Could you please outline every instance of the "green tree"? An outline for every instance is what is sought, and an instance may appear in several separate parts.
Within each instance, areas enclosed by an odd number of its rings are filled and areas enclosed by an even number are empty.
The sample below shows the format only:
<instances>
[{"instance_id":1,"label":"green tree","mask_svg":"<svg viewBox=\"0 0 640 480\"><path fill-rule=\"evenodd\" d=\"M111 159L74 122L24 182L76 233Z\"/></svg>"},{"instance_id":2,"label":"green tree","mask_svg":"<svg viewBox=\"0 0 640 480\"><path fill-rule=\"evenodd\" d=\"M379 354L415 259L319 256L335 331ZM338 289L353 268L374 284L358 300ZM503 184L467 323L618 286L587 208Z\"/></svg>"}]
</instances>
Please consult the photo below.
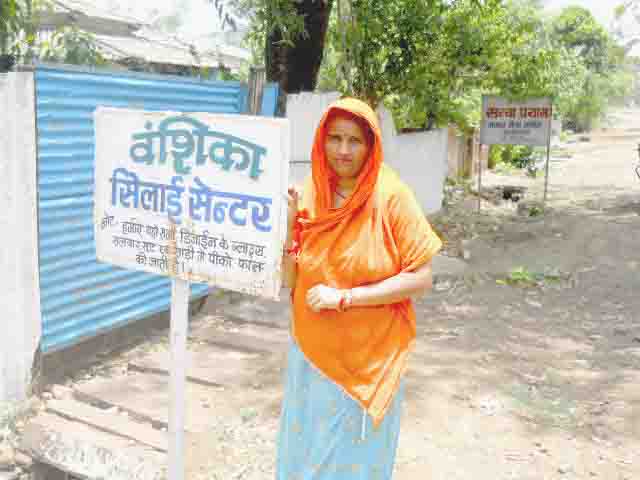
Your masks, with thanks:
<instances>
[{"instance_id":1,"label":"green tree","mask_svg":"<svg viewBox=\"0 0 640 480\"><path fill-rule=\"evenodd\" d=\"M71 27L62 27L53 32L46 40L39 33L40 17L42 12L52 8L48 0L1 0L2 25L0 27L0 53L11 54L17 62L28 63L37 60L75 64L84 64L99 65L105 63L105 59L98 51L94 37L90 34Z\"/></svg>"},{"instance_id":2,"label":"green tree","mask_svg":"<svg viewBox=\"0 0 640 480\"><path fill-rule=\"evenodd\" d=\"M556 50L560 53L561 67L555 86L556 105L564 120L565 125L577 131L589 130L594 127L607 111L611 104L620 102L630 95L633 84L633 76L630 63L624 47L616 43L615 39L596 21L590 11L580 7L568 7L550 21L551 38Z\"/></svg>"},{"instance_id":3,"label":"green tree","mask_svg":"<svg viewBox=\"0 0 640 480\"><path fill-rule=\"evenodd\" d=\"M382 101L392 108L399 127L431 127L454 121L469 129L479 122L480 93L511 88L510 94L529 92L541 82L539 78L551 56L545 51L525 49L532 36L529 25L523 22L514 22L503 0L458 0L453 2L441 0L390 0L382 3L372 0L351 0L344 14L331 23L330 46L322 75L321 86L351 93L366 99L374 105Z\"/></svg>"},{"instance_id":4,"label":"green tree","mask_svg":"<svg viewBox=\"0 0 640 480\"><path fill-rule=\"evenodd\" d=\"M576 6L572 6L564 9L557 17L552 20L552 31L555 42L570 50L576 51L584 60L586 65L590 70L601 73L607 71L615 60L614 45L608 33L596 20L588 9Z\"/></svg>"},{"instance_id":5,"label":"green tree","mask_svg":"<svg viewBox=\"0 0 640 480\"><path fill-rule=\"evenodd\" d=\"M0 54L7 54L9 45L10 39L19 28L20 5L17 0L0 0Z\"/></svg>"},{"instance_id":6,"label":"green tree","mask_svg":"<svg viewBox=\"0 0 640 480\"><path fill-rule=\"evenodd\" d=\"M105 65L107 61L97 48L93 35L72 27L65 27L55 31L49 40L42 42L39 46L38 58L44 61L80 65L94 65L96 66Z\"/></svg>"}]
</instances>

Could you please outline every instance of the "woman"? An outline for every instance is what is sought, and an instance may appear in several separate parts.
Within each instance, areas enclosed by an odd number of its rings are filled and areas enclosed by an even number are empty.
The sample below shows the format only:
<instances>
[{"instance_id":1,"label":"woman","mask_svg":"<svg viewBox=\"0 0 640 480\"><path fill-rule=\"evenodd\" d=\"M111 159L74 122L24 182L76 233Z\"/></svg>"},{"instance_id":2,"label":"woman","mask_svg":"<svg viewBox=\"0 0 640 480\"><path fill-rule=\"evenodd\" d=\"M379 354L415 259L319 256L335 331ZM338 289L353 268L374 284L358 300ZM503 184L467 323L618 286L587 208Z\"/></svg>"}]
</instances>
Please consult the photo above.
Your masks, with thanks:
<instances>
[{"instance_id":1,"label":"woman","mask_svg":"<svg viewBox=\"0 0 640 480\"><path fill-rule=\"evenodd\" d=\"M403 393L402 378L407 366L407 355L415 337L415 316L410 298L431 288L431 259L441 247L441 241L433 232L412 192L383 161L381 134L376 115L368 105L356 99L341 99L328 108L317 129L312 154L312 175L306 180L300 197L293 189L289 191L289 232L283 269L286 285L291 286L293 308L292 343L288 358L287 376L278 447L277 480L390 480L392 473L399 430L400 410Z\"/></svg>"}]
</instances>

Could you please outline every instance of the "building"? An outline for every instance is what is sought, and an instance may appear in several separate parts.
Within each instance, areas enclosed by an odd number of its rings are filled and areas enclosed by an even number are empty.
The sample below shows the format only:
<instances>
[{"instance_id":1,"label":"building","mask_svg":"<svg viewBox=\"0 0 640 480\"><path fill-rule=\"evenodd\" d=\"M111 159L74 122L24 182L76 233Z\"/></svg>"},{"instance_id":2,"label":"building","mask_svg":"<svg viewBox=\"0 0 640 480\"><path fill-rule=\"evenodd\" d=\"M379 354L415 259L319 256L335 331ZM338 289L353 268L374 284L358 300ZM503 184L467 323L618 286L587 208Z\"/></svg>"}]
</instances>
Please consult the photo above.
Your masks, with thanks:
<instances>
[{"instance_id":1,"label":"building","mask_svg":"<svg viewBox=\"0 0 640 480\"><path fill-rule=\"evenodd\" d=\"M51 35L58 28L68 26L74 27L93 36L98 51L115 65L130 70L183 75L193 75L206 74L214 78L217 72L224 70L236 73L249 66L251 53L238 45L227 44L222 41L223 37L212 37L220 41L191 44L175 36L170 36L152 27L150 23L139 19L103 11L86 0L51 0L54 9L42 13L40 17L40 29L43 36Z\"/></svg>"}]
</instances>

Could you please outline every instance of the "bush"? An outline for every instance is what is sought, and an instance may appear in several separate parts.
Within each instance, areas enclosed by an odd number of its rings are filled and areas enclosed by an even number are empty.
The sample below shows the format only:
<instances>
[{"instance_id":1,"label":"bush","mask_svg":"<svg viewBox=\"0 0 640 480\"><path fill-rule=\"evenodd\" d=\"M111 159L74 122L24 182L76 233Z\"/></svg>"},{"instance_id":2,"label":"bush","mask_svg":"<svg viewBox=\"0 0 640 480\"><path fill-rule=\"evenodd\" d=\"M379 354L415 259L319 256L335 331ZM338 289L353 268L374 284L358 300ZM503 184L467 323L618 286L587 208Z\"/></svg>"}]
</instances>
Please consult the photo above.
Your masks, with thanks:
<instances>
[{"instance_id":1,"label":"bush","mask_svg":"<svg viewBox=\"0 0 640 480\"><path fill-rule=\"evenodd\" d=\"M490 149L489 158L489 167L495 167L500 164L506 164L513 167L521 169L532 167L535 163L536 159L534 153L534 148L529 146L501 145L492 145Z\"/></svg>"}]
</instances>

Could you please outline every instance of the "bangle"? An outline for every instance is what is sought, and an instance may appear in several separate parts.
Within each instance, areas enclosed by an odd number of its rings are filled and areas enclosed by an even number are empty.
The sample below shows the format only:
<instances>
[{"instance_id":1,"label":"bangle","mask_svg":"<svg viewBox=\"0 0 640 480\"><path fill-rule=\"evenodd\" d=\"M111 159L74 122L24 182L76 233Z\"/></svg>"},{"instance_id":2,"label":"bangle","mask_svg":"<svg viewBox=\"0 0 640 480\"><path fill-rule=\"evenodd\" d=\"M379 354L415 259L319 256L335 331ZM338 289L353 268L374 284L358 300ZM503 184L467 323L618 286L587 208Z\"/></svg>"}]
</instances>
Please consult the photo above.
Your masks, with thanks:
<instances>
[{"instance_id":1,"label":"bangle","mask_svg":"<svg viewBox=\"0 0 640 480\"><path fill-rule=\"evenodd\" d=\"M341 294L341 298L338 305L337 309L339 312L343 312L349 307L352 305L353 299L352 290L350 289L348 290L342 290Z\"/></svg>"},{"instance_id":2,"label":"bangle","mask_svg":"<svg viewBox=\"0 0 640 480\"><path fill-rule=\"evenodd\" d=\"M337 311L339 312L343 312L344 310L344 306L346 298L346 295L344 289L341 293L341 297L337 307Z\"/></svg>"}]
</instances>

